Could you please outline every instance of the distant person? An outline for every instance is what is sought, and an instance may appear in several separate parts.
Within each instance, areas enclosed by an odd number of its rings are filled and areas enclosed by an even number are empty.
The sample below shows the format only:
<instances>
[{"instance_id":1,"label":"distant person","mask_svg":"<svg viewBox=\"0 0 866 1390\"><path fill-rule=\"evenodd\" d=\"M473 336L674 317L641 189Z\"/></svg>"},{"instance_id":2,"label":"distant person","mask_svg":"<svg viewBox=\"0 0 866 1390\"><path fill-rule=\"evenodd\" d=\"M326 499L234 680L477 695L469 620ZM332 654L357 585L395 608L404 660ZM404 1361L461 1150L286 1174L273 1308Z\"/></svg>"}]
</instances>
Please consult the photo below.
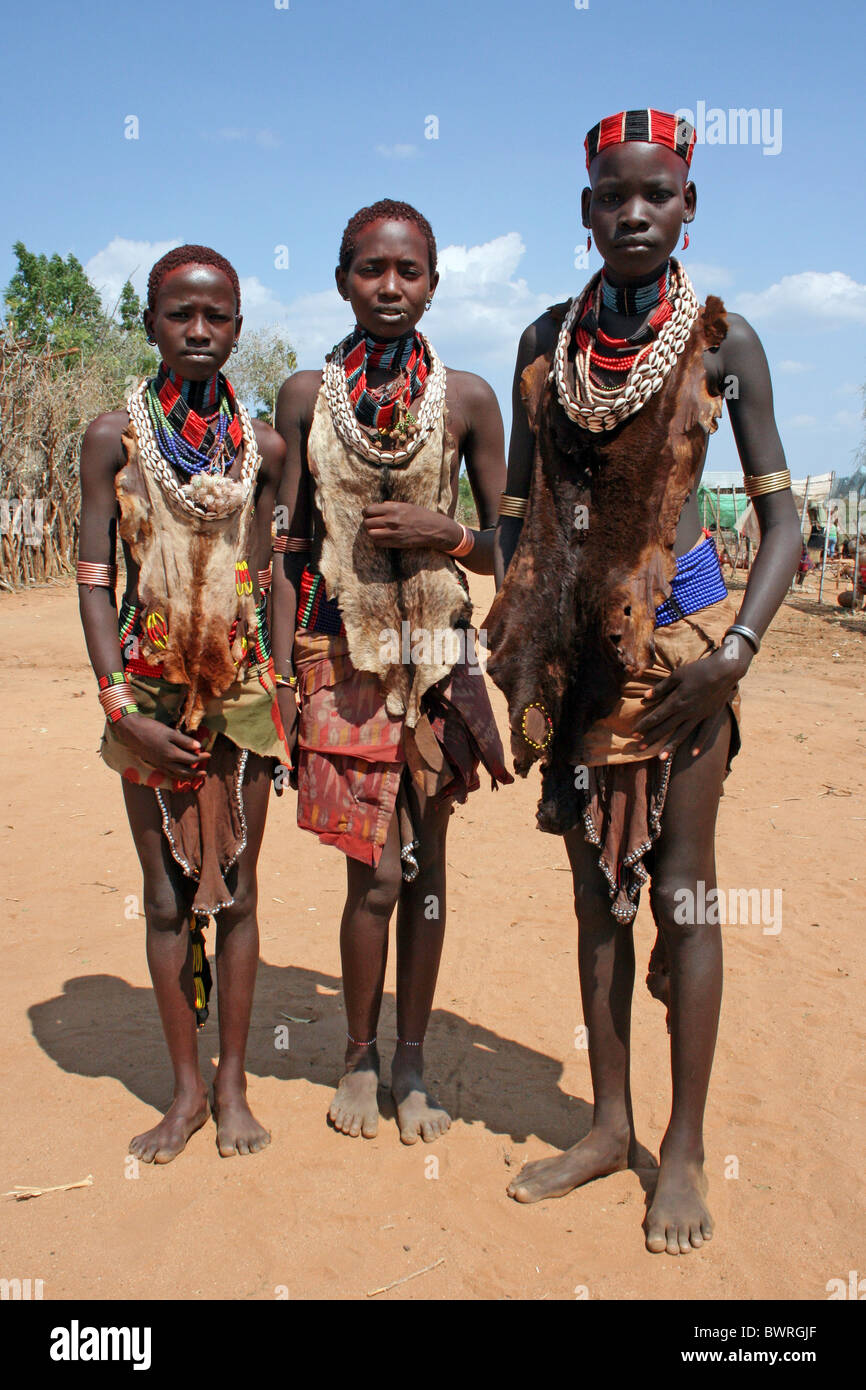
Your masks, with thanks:
<instances>
[{"instance_id":1,"label":"distant person","mask_svg":"<svg viewBox=\"0 0 866 1390\"><path fill-rule=\"evenodd\" d=\"M805 577L815 567L810 557L807 545L803 544L800 560L798 564L796 578L796 583L798 587L802 587Z\"/></svg>"}]
</instances>

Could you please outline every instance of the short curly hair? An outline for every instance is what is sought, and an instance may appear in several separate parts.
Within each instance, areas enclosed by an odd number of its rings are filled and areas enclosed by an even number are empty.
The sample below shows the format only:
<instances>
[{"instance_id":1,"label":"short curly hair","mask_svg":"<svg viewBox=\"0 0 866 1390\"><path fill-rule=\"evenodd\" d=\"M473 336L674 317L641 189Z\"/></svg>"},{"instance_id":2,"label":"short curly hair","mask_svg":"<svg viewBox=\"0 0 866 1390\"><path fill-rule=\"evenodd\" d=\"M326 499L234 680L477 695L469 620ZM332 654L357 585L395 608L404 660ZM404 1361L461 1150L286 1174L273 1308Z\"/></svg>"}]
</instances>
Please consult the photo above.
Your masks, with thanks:
<instances>
[{"instance_id":1,"label":"short curly hair","mask_svg":"<svg viewBox=\"0 0 866 1390\"><path fill-rule=\"evenodd\" d=\"M360 209L349 221L343 234L339 255L339 266L344 271L348 270L356 250L358 237L364 229L376 221L385 220L407 221L413 223L422 234L427 242L430 274L434 275L437 265L437 251L436 242L429 222L416 208L404 202L387 199L382 199L371 205Z\"/></svg>"},{"instance_id":2,"label":"short curly hair","mask_svg":"<svg viewBox=\"0 0 866 1390\"><path fill-rule=\"evenodd\" d=\"M232 286L236 301L236 315L241 313L241 292L237 273L229 261L211 248L194 244L186 244L169 251L155 263L150 272L147 289L147 306L152 312L155 308L158 292L164 277L170 272L182 266L191 265L202 265L214 267L226 275Z\"/></svg>"}]
</instances>

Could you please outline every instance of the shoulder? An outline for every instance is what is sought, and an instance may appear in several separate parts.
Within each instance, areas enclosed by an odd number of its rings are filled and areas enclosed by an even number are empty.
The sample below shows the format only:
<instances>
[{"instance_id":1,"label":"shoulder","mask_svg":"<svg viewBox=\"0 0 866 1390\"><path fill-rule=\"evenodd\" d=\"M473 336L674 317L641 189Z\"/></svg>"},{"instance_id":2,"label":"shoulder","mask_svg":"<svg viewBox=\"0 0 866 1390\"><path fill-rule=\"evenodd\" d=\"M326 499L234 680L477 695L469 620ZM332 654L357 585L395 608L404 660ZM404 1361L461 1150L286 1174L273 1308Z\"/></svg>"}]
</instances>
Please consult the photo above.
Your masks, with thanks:
<instances>
[{"instance_id":1,"label":"shoulder","mask_svg":"<svg viewBox=\"0 0 866 1390\"><path fill-rule=\"evenodd\" d=\"M129 427L129 415L127 409L122 409L104 413L97 417L88 425L83 437L82 450L82 466L115 463L119 464L123 461L124 455L121 441L122 436Z\"/></svg>"},{"instance_id":2,"label":"shoulder","mask_svg":"<svg viewBox=\"0 0 866 1390\"><path fill-rule=\"evenodd\" d=\"M285 458L286 446L280 435L267 422L257 419L251 421L259 451L266 466L281 469Z\"/></svg>"},{"instance_id":3,"label":"shoulder","mask_svg":"<svg viewBox=\"0 0 866 1390\"><path fill-rule=\"evenodd\" d=\"M294 373L286 379L279 391L277 399L277 410L283 418L309 421L312 417L316 399L323 380L323 370L302 370Z\"/></svg>"},{"instance_id":4,"label":"shoulder","mask_svg":"<svg viewBox=\"0 0 866 1390\"><path fill-rule=\"evenodd\" d=\"M524 330L519 341L518 352L518 366L522 368L541 355L546 355L553 351L558 338L562 322L572 301L565 301L546 310Z\"/></svg>"},{"instance_id":5,"label":"shoulder","mask_svg":"<svg viewBox=\"0 0 866 1390\"><path fill-rule=\"evenodd\" d=\"M727 326L726 343L738 346L753 345L761 342L755 330L743 316L737 313L726 311Z\"/></svg>"},{"instance_id":6,"label":"shoulder","mask_svg":"<svg viewBox=\"0 0 866 1390\"><path fill-rule=\"evenodd\" d=\"M490 384L482 377L474 373L452 369L446 369L446 397L450 407L459 407L467 417L491 406L498 406L497 398Z\"/></svg>"},{"instance_id":7,"label":"shoulder","mask_svg":"<svg viewBox=\"0 0 866 1390\"><path fill-rule=\"evenodd\" d=\"M739 314L728 311L726 315L727 325L727 332L721 344L722 353L726 370L736 370L737 366L746 366L765 361L764 351L759 336L749 322Z\"/></svg>"}]
</instances>

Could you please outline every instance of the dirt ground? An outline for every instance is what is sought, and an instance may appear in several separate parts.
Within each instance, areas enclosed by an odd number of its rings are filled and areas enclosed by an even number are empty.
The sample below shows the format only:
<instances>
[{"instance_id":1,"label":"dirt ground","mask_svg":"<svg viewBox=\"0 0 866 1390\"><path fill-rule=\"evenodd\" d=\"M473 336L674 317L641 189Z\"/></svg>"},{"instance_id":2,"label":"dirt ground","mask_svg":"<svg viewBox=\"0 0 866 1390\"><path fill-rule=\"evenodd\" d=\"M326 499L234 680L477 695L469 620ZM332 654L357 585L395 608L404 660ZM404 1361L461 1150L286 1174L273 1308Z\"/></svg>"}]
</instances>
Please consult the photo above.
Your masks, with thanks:
<instances>
[{"instance_id":1,"label":"dirt ground","mask_svg":"<svg viewBox=\"0 0 866 1390\"><path fill-rule=\"evenodd\" d=\"M401 1146L390 1111L375 1141L351 1140L328 1129L325 1119L344 1044L337 929L345 885L342 857L296 829L293 798L273 799L260 864L261 963L248 1058L252 1108L273 1132L272 1145L258 1157L219 1159L209 1123L174 1164L135 1169L125 1146L170 1099L170 1073L145 963L138 870L117 779L97 758L100 717L71 585L1 596L3 733L2 898L3 1127L0 1186L65 1184L92 1175L92 1186L3 1205L0 1277L44 1279L44 1298L360 1298L415 1273L379 1299L498 1299L827 1298L827 1281L866 1271L862 1185L866 1067L863 1042L866 621L799 596L783 608L744 685L743 744L720 809L718 848L720 886L782 889L782 929L773 935L760 924L725 927L725 997L706 1127L710 1201L718 1229L712 1244L681 1259L646 1253L641 1227L646 1193L636 1172L619 1173L558 1200L523 1208L505 1197L506 1184L522 1162L568 1146L589 1128L591 1096L587 1054L580 1046L575 924L562 842L534 830L537 776L493 794L488 785L453 816L449 842L449 929L427 1050L429 1071L456 1124L438 1145ZM639 1140L657 1156L669 1108L668 1044L662 1011L640 982L654 933L646 904L636 924L639 972L634 1013L634 1090ZM393 958L380 1028L386 1056L394 1033ZM199 1044L206 1076L214 1070L215 1007ZM493 584L475 578L476 617L485 614Z\"/></svg>"}]
</instances>

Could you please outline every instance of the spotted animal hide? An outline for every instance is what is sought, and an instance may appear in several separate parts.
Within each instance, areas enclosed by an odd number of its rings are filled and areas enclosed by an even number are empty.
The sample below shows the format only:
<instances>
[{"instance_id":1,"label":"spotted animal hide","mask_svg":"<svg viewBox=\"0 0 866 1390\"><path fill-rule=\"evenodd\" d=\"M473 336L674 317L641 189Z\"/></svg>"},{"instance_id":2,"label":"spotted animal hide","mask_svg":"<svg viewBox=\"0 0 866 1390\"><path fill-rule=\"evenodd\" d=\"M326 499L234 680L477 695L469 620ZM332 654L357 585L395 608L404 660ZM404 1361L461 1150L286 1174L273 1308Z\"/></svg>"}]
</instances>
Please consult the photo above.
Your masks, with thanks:
<instances>
[{"instance_id":1,"label":"spotted animal hide","mask_svg":"<svg viewBox=\"0 0 866 1390\"><path fill-rule=\"evenodd\" d=\"M374 546L361 522L364 506L385 501L403 502L447 514L452 500L451 474L455 447L448 433L444 409L425 444L401 466L378 466L344 444L335 431L323 386L318 396L308 442L308 459L325 532L318 561L329 598L338 598L353 666L378 676L386 693L386 708L391 715L403 715L410 729L418 722L422 697L431 686L449 674L457 658L456 644L449 637L456 624L470 621L472 608L452 559L440 551L425 548L385 549Z\"/></svg>"},{"instance_id":2,"label":"spotted animal hide","mask_svg":"<svg viewBox=\"0 0 866 1390\"><path fill-rule=\"evenodd\" d=\"M215 518L191 515L176 504L141 461L134 425L122 437L127 460L115 483L120 510L119 530L138 567L138 600L143 606L142 657L153 664L163 663L164 680L188 687L180 724L191 732L199 727L207 700L221 695L235 680L246 636L255 632L255 596L237 593L236 561L247 561L254 513L256 481L254 476L245 502L234 512ZM147 617L157 618L157 628L149 635ZM237 627L231 646L228 637L236 619ZM163 639L156 635L158 629L167 630Z\"/></svg>"}]
</instances>

